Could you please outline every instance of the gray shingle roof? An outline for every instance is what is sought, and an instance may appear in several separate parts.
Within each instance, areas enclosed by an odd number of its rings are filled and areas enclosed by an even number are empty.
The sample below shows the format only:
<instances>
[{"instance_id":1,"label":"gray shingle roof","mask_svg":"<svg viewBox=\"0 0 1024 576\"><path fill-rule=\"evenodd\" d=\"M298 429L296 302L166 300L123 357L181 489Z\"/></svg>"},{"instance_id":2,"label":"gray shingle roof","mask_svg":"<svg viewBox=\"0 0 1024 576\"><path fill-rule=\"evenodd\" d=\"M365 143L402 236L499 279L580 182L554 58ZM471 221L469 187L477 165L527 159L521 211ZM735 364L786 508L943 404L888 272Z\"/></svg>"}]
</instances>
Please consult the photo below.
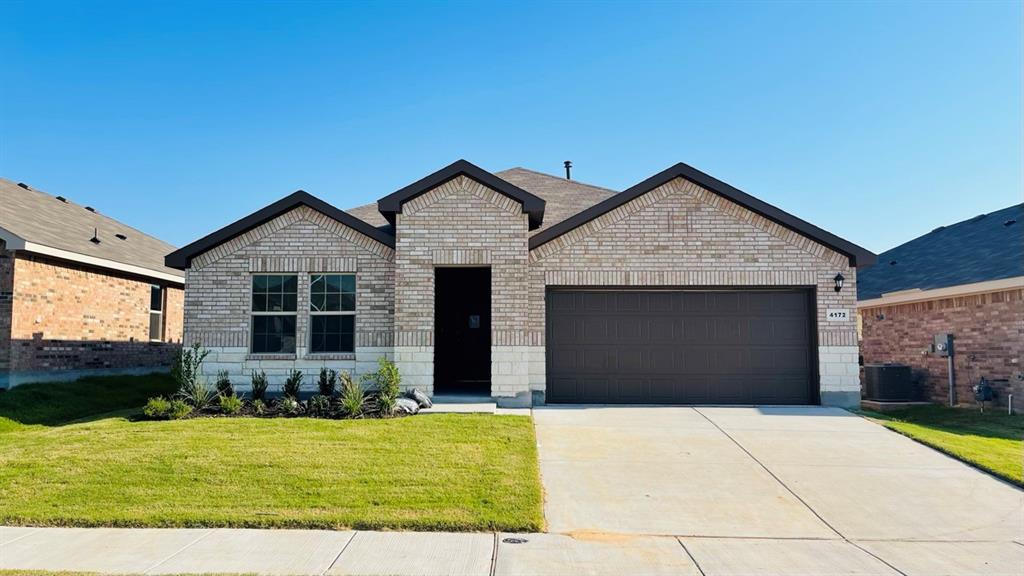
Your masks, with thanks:
<instances>
[{"instance_id":1,"label":"gray shingle roof","mask_svg":"<svg viewBox=\"0 0 1024 576\"><path fill-rule=\"evenodd\" d=\"M494 173L500 178L520 188L545 200L544 221L533 233L543 230L617 193L612 190L522 168L517 167ZM376 227L390 229L389 224L377 209L377 204L373 203L346 210L346 212Z\"/></svg>"},{"instance_id":2,"label":"gray shingle roof","mask_svg":"<svg viewBox=\"0 0 1024 576\"><path fill-rule=\"evenodd\" d=\"M24 188L9 180L0 178L0 228L28 242L77 254L111 261L183 278L183 272L164 266L164 256L175 250L174 246L97 212L91 211L69 200L65 201L39 190ZM91 242L95 230L100 243ZM124 235L125 239L117 238L117 234Z\"/></svg>"},{"instance_id":3,"label":"gray shingle roof","mask_svg":"<svg viewBox=\"0 0 1024 576\"><path fill-rule=\"evenodd\" d=\"M1015 277L1024 276L1024 203L943 227L880 254L875 266L858 271L858 300L876 299L887 293L913 289L933 289Z\"/></svg>"}]
</instances>

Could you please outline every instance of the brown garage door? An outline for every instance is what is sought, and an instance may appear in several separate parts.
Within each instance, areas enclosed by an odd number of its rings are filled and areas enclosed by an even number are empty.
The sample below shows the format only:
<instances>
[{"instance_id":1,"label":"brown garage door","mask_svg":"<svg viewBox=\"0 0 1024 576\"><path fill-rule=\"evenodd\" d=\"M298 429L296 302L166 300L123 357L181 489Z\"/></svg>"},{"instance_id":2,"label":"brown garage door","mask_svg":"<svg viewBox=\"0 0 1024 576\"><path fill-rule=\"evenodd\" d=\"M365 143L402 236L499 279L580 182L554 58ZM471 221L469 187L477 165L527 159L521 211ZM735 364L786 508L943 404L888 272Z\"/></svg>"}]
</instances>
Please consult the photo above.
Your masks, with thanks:
<instances>
[{"instance_id":1,"label":"brown garage door","mask_svg":"<svg viewBox=\"0 0 1024 576\"><path fill-rule=\"evenodd\" d=\"M550 289L547 295L547 401L579 403L764 404L805 404L817 402L812 346L811 293L807 290L769 290L747 291L721 290L672 290Z\"/></svg>"}]
</instances>

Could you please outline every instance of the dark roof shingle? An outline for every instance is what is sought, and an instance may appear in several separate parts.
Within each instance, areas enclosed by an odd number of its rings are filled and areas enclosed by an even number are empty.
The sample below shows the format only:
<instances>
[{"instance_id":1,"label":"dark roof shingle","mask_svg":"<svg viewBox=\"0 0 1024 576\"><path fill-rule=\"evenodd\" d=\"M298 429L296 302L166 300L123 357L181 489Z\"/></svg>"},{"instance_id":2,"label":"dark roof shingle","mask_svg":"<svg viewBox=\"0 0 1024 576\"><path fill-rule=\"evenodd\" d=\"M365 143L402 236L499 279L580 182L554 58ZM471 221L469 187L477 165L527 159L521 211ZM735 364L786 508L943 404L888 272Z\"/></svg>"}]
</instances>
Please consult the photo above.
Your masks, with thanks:
<instances>
[{"instance_id":1,"label":"dark roof shingle","mask_svg":"<svg viewBox=\"0 0 1024 576\"><path fill-rule=\"evenodd\" d=\"M929 233L880 254L875 266L858 271L857 288L859 300L870 300L892 292L915 289L926 290L1015 277L1024 275L1024 203L979 216L948 226L940 227Z\"/></svg>"}]
</instances>

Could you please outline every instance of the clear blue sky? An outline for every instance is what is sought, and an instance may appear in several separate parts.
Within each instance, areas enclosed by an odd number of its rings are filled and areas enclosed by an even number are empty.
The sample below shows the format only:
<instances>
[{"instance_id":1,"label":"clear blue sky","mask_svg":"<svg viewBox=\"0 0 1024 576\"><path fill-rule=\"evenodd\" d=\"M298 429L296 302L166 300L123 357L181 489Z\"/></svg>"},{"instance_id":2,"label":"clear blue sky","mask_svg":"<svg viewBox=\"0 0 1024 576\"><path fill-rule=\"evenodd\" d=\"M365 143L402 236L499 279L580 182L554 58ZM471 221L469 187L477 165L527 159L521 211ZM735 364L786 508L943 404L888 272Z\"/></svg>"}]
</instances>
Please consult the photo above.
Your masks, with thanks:
<instances>
[{"instance_id":1,"label":"clear blue sky","mask_svg":"<svg viewBox=\"0 0 1024 576\"><path fill-rule=\"evenodd\" d=\"M680 160L872 250L882 251L934 228L1022 201L1021 3L712 3L660 4L410 3L16 3L0 3L0 175L73 199L180 246L300 188L343 208L368 203L461 157L493 171L518 165L559 175L563 159L573 159L577 179L621 190Z\"/></svg>"}]
</instances>

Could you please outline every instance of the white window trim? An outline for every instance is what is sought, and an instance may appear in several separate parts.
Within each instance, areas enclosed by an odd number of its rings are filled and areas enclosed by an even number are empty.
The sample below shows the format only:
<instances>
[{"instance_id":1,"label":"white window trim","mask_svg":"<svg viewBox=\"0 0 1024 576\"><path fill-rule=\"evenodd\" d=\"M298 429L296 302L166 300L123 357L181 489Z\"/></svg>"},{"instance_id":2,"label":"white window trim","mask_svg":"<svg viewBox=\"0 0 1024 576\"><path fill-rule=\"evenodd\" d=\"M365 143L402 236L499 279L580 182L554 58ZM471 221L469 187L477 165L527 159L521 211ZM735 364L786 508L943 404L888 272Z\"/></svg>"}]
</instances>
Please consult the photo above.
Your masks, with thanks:
<instances>
[{"instance_id":1,"label":"white window trim","mask_svg":"<svg viewBox=\"0 0 1024 576\"><path fill-rule=\"evenodd\" d=\"M165 321L166 316L164 312L167 304L167 290L165 286L157 284L150 284L150 300L149 315L151 320L153 314L158 314L160 318L159 323L159 337L154 339L150 336L149 341L155 343L161 343L165 341L165 332L166 328ZM160 290L161 310L153 310L151 306L152 298L152 289L157 288Z\"/></svg>"},{"instance_id":2,"label":"white window trim","mask_svg":"<svg viewBox=\"0 0 1024 576\"><path fill-rule=\"evenodd\" d=\"M353 319L353 345L351 351L326 351L312 352L313 337L312 330L312 318L315 316L356 316L359 301L358 294L358 283L357 274L353 272L318 272L309 274L308 284L309 303L308 307L307 348L307 353L311 356L355 354L356 344L356 318ZM313 278L317 276L351 276L353 277L356 288L353 294L355 298L355 310L349 311L316 311L312 310L312 288Z\"/></svg>"},{"instance_id":3,"label":"white window trim","mask_svg":"<svg viewBox=\"0 0 1024 576\"><path fill-rule=\"evenodd\" d=\"M299 291L297 283L302 274L295 272L250 273L248 289L249 313L250 320L248 332L248 354L258 356L268 356L295 355L298 350L298 311L300 304ZM294 316L296 320L296 338L295 349L291 352L257 352L253 351L254 338L253 332L254 328L252 320L253 316ZM296 311L257 311L253 310L253 278L257 276L296 276Z\"/></svg>"}]
</instances>

